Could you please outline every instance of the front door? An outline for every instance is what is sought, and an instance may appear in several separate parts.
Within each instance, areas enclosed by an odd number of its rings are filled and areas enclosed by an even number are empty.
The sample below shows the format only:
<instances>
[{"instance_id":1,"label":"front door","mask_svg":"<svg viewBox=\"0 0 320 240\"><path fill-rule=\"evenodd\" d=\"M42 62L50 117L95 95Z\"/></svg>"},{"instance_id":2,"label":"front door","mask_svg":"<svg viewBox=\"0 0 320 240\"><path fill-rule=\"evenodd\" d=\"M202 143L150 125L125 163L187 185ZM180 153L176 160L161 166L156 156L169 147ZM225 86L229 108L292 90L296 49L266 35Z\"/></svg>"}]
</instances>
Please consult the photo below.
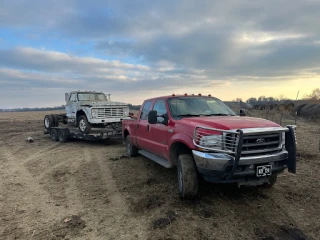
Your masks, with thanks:
<instances>
[{"instance_id":1,"label":"front door","mask_svg":"<svg viewBox=\"0 0 320 240\"><path fill-rule=\"evenodd\" d=\"M66 110L66 114L68 118L68 122L71 123L75 124L76 119L76 115L78 104L77 99L77 95L78 94L74 93L72 95L71 93L69 100L66 104L65 108Z\"/></svg>"},{"instance_id":2,"label":"front door","mask_svg":"<svg viewBox=\"0 0 320 240\"><path fill-rule=\"evenodd\" d=\"M166 114L166 118L168 116L166 102L165 104L165 100L161 99L156 101L154 105L152 110L158 111L157 112L158 117L157 119L157 123L149 126L149 149L145 149L163 158L168 159L169 159L169 156L167 155L168 151L167 152L168 146L168 126L164 124L164 117L160 117Z\"/></svg>"}]
</instances>

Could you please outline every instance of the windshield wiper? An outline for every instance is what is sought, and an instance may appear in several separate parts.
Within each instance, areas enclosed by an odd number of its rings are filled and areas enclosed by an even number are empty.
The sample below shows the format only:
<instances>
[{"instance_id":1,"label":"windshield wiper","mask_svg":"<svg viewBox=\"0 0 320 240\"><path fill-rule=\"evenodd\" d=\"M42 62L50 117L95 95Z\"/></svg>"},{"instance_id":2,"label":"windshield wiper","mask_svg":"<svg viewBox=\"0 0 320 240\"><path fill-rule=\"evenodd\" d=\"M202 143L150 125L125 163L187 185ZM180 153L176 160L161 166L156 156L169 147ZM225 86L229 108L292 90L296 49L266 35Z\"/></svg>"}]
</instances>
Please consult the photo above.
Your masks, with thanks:
<instances>
[{"instance_id":1,"label":"windshield wiper","mask_svg":"<svg viewBox=\"0 0 320 240\"><path fill-rule=\"evenodd\" d=\"M182 115L177 115L174 117L195 117L202 116L204 115L196 114L180 114Z\"/></svg>"}]
</instances>

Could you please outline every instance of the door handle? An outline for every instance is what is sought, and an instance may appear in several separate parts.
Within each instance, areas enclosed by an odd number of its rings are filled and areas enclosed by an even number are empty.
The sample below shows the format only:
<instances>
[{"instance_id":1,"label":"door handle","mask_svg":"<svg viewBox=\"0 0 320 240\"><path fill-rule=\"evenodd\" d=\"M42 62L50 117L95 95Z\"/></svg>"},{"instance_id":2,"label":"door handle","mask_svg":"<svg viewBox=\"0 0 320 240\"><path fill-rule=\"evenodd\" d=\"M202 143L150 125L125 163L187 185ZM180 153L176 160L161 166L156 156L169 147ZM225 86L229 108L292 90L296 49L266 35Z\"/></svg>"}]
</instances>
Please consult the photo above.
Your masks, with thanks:
<instances>
[{"instance_id":1,"label":"door handle","mask_svg":"<svg viewBox=\"0 0 320 240\"><path fill-rule=\"evenodd\" d=\"M149 131L150 131L150 126L148 124L146 130Z\"/></svg>"}]
</instances>

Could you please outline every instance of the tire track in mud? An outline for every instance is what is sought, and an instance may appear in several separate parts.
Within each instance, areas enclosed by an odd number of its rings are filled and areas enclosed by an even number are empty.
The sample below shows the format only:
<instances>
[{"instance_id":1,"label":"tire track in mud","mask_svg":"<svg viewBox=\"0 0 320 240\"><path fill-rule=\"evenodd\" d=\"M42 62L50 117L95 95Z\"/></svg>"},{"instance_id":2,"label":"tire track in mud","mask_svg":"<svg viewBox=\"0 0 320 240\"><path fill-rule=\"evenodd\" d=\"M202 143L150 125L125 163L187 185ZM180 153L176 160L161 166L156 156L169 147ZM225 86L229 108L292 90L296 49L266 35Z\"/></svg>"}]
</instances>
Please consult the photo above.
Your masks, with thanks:
<instances>
[{"instance_id":1,"label":"tire track in mud","mask_svg":"<svg viewBox=\"0 0 320 240\"><path fill-rule=\"evenodd\" d=\"M4 220L4 223L2 235L7 236L9 240L13 238L20 239L24 239L29 238L40 229L46 226L48 219L57 219L58 215L57 215L53 205L47 204L52 201L50 196L42 187L38 182L36 178L34 178L24 166L24 161L12 154L12 150L7 147L1 147L2 157L8 159L6 169L8 170L4 179L4 183L1 187L1 192L4 202L1 209L2 220Z\"/></svg>"},{"instance_id":2,"label":"tire track in mud","mask_svg":"<svg viewBox=\"0 0 320 240\"><path fill-rule=\"evenodd\" d=\"M145 232L145 227L143 224L143 219L132 218L128 209L128 205L123 197L118 190L108 165L109 163L105 157L109 147L95 146L91 146L86 146L83 150L84 159L78 167L76 171L76 185L78 189L78 197L85 208L86 217L91 224L87 226L93 230L89 235L94 239L94 237L108 239L146 239Z\"/></svg>"}]
</instances>

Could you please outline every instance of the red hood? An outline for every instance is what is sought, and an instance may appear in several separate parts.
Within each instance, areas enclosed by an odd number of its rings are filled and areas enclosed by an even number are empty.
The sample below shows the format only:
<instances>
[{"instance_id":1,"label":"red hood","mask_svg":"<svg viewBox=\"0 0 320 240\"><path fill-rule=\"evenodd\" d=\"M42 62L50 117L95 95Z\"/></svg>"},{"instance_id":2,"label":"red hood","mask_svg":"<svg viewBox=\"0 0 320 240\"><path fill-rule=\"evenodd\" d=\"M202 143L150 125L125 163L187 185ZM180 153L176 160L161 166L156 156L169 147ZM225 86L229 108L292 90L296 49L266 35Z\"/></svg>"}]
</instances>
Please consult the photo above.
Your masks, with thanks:
<instances>
[{"instance_id":1,"label":"red hood","mask_svg":"<svg viewBox=\"0 0 320 240\"><path fill-rule=\"evenodd\" d=\"M241 116L212 116L208 117L196 117L184 118L179 121L183 124L191 125L194 127L198 126L202 126L221 129L226 130L236 129L249 128L273 127L279 127L279 125L271 121L259 118L245 117Z\"/></svg>"}]
</instances>

